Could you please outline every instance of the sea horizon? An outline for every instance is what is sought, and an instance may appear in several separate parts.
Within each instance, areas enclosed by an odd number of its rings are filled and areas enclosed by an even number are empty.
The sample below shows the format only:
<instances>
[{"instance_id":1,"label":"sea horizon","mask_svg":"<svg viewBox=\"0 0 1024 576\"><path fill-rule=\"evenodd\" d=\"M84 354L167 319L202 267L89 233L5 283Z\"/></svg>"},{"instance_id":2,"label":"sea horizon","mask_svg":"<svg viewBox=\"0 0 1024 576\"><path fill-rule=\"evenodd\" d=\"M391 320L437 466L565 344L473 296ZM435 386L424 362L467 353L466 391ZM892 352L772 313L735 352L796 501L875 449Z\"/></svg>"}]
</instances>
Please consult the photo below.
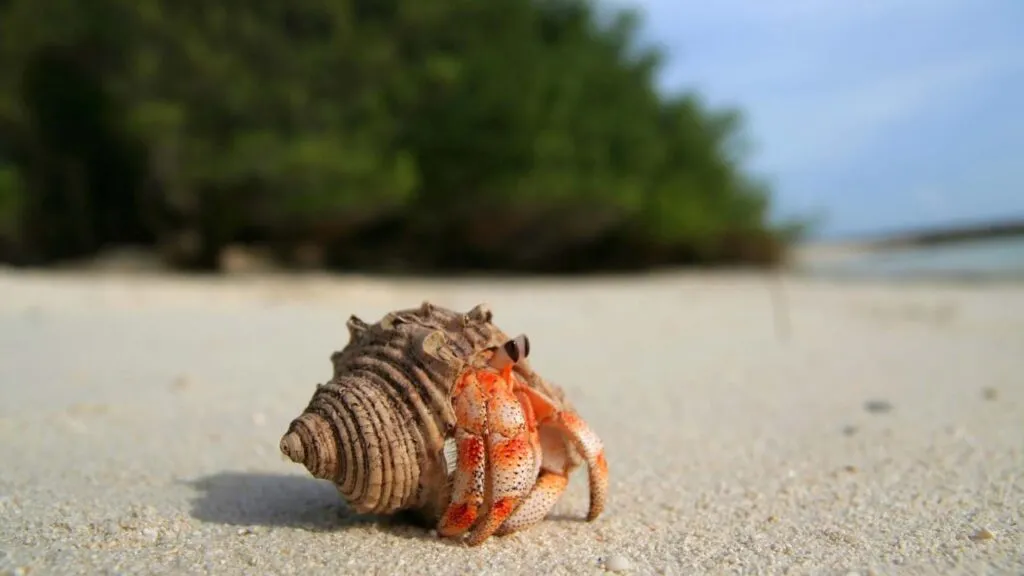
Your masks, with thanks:
<instances>
[{"instance_id":1,"label":"sea horizon","mask_svg":"<svg viewBox=\"0 0 1024 576\"><path fill-rule=\"evenodd\" d=\"M805 256L798 256L795 269L801 273L816 277L830 277L903 280L936 279L951 280L1024 280L1024 235L983 238L972 238L936 244L914 245L910 244L881 248L862 247L855 244L845 245L809 244L800 250Z\"/></svg>"}]
</instances>

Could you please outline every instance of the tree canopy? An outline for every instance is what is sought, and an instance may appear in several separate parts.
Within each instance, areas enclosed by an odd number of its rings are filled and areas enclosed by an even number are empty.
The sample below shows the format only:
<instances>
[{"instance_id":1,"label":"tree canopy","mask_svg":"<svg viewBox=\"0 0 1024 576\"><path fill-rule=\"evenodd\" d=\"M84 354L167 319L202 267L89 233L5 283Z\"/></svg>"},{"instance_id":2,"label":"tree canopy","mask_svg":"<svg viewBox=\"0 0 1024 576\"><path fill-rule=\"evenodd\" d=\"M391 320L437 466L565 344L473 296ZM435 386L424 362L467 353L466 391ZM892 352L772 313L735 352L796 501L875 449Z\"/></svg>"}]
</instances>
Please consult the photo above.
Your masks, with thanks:
<instances>
[{"instance_id":1,"label":"tree canopy","mask_svg":"<svg viewBox=\"0 0 1024 576\"><path fill-rule=\"evenodd\" d=\"M267 245L286 263L303 247L315 246L326 265L431 270L461 268L564 270L683 263L774 263L783 252L786 233L768 224L769 189L742 170L742 122L737 110L709 110L695 94L660 95L654 86L662 55L637 44L638 18L629 11L598 19L596 7L585 0L269 0L262 2L179 0L0 0L0 257L33 264L84 256L115 244L152 244L180 266L214 267L223 247L241 242Z\"/></svg>"}]
</instances>

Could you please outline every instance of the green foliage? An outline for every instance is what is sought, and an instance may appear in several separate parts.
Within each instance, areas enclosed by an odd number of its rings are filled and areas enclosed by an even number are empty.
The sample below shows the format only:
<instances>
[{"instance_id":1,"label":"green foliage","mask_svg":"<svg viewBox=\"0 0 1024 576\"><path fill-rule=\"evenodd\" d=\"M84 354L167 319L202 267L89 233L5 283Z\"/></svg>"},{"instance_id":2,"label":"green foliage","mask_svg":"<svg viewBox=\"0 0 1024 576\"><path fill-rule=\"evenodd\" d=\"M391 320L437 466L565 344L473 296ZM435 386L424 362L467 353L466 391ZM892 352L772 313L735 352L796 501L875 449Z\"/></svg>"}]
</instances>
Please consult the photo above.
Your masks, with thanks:
<instances>
[{"instance_id":1,"label":"green foliage","mask_svg":"<svg viewBox=\"0 0 1024 576\"><path fill-rule=\"evenodd\" d=\"M22 209L23 197L23 186L18 172L12 165L0 164L0 237L15 237L18 233L19 215Z\"/></svg>"},{"instance_id":2,"label":"green foliage","mask_svg":"<svg viewBox=\"0 0 1024 576\"><path fill-rule=\"evenodd\" d=\"M187 0L93 0L89 2L10 0L0 3L0 158L6 149L17 172L0 171L0 213L30 256L39 261L89 253L113 242L169 243L186 231L199 236L199 247L181 257L186 264L210 266L223 246L236 242L267 242L284 254L293 246L315 243L337 264L369 265L398 259L425 268L459 266L543 269L606 267L638 262L774 262L780 255L785 236L767 224L768 189L742 172L741 117L734 111L709 111L693 94L664 98L653 89L661 55L636 44L638 17L625 11L602 25L587 0L376 0L301 0L254 3ZM16 205L10 199L16 182L28 191ZM63 217L46 220L56 207L75 208Z\"/></svg>"}]
</instances>

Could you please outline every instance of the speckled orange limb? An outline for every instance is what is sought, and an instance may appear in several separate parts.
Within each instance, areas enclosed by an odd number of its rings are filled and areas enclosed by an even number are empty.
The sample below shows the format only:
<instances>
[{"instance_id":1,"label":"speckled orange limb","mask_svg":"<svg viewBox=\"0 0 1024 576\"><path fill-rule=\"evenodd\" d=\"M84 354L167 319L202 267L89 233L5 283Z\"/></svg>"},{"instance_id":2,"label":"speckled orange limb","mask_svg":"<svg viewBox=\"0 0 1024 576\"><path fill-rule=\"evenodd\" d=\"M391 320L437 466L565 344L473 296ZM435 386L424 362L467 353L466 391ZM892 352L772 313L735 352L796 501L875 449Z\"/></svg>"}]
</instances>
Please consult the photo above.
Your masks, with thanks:
<instances>
[{"instance_id":1,"label":"speckled orange limb","mask_svg":"<svg viewBox=\"0 0 1024 576\"><path fill-rule=\"evenodd\" d=\"M520 402L513 390L514 376L511 369L521 353L511 347L513 357L499 351L493 356L491 369L469 370L460 377L453 390L457 426L455 436L458 452L451 503L438 523L439 534L446 536L456 536L469 531L466 541L471 547L482 543L500 527L534 486L540 466L540 445L531 410Z\"/></svg>"},{"instance_id":2,"label":"speckled orange limb","mask_svg":"<svg viewBox=\"0 0 1024 576\"><path fill-rule=\"evenodd\" d=\"M542 454L541 470L534 489L496 533L503 535L529 527L545 518L566 488L571 467L571 462L567 453L565 439L571 442L587 463L589 476L590 504L587 520L592 521L600 515L604 508L607 495L608 473L603 446L598 436L572 411L558 411L554 403L540 393L526 386L516 387L516 392L524 406L529 406L539 422L538 430Z\"/></svg>"}]
</instances>

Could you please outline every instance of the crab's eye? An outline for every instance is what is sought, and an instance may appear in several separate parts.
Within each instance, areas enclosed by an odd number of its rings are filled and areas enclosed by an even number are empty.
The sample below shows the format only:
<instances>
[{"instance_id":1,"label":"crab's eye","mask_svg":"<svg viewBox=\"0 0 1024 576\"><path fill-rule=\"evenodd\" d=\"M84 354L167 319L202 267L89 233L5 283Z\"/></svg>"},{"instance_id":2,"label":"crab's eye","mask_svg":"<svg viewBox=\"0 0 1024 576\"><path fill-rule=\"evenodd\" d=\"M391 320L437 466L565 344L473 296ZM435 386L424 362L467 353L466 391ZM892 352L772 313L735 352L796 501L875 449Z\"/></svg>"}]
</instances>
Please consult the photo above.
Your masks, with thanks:
<instances>
[{"instance_id":1,"label":"crab's eye","mask_svg":"<svg viewBox=\"0 0 1024 576\"><path fill-rule=\"evenodd\" d=\"M509 340L503 346L504 350L509 357L513 362L517 362L519 358L519 351L517 346L514 340Z\"/></svg>"},{"instance_id":2,"label":"crab's eye","mask_svg":"<svg viewBox=\"0 0 1024 576\"><path fill-rule=\"evenodd\" d=\"M520 335L515 338L508 340L503 347L506 353L513 362L517 362L528 356L530 347L528 338L524 335Z\"/></svg>"}]
</instances>

